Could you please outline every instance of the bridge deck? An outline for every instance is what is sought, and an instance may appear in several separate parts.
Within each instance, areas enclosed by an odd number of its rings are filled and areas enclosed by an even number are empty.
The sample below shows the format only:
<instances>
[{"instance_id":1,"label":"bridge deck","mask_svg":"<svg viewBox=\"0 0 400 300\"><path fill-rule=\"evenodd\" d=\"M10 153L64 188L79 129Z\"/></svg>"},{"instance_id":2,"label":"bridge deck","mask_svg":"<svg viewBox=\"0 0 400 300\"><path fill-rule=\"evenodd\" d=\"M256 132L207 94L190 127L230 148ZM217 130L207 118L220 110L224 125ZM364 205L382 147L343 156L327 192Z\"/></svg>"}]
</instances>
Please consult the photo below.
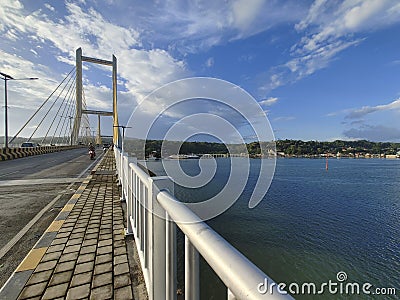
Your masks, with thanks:
<instances>
[{"instance_id":1,"label":"bridge deck","mask_svg":"<svg viewBox=\"0 0 400 300\"><path fill-rule=\"evenodd\" d=\"M108 152L89 177L82 184L25 259L19 266L2 289L0 293L0 299L127 299L133 299L132 279L128 259L126 242L124 237L123 210L121 205L119 188L115 180L115 160L112 150Z\"/></svg>"}]
</instances>

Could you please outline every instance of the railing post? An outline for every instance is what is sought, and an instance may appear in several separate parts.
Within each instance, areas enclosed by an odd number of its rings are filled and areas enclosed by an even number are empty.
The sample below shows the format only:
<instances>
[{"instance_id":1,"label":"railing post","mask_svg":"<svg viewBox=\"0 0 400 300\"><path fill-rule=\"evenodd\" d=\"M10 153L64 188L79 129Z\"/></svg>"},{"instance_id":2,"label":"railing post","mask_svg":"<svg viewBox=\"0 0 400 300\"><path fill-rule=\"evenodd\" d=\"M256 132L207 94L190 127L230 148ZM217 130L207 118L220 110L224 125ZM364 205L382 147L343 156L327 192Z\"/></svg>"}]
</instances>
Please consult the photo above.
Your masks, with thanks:
<instances>
[{"instance_id":1,"label":"railing post","mask_svg":"<svg viewBox=\"0 0 400 300\"><path fill-rule=\"evenodd\" d=\"M188 237L185 234L185 300L200 300L199 273L199 254L195 247L191 243Z\"/></svg>"},{"instance_id":2,"label":"railing post","mask_svg":"<svg viewBox=\"0 0 400 300\"><path fill-rule=\"evenodd\" d=\"M277 284L242 254L218 234L202 220L188 207L166 191L161 191L157 196L158 201L185 235L185 300L195 300L199 299L199 274L198 270L199 254L207 262L217 275L238 299L294 299L288 294L282 293L278 284ZM260 293L260 285L267 281L268 283L269 293Z\"/></svg>"},{"instance_id":3,"label":"railing post","mask_svg":"<svg viewBox=\"0 0 400 300\"><path fill-rule=\"evenodd\" d=\"M121 155L121 178L120 183L122 186L122 193L120 198L121 202L125 202L126 200L127 195L128 191L128 181L129 163L130 163L128 154L124 154L126 155Z\"/></svg>"},{"instance_id":4,"label":"railing post","mask_svg":"<svg viewBox=\"0 0 400 300\"><path fill-rule=\"evenodd\" d=\"M116 162L116 174L115 174L117 177L118 179L119 175L119 149L115 147L114 148L114 154Z\"/></svg>"},{"instance_id":5,"label":"railing post","mask_svg":"<svg viewBox=\"0 0 400 300\"><path fill-rule=\"evenodd\" d=\"M126 165L125 161L125 157L123 154L121 157L121 178L120 182L121 186L121 194L120 201L123 202L126 200L125 197L125 180L126 170L125 165Z\"/></svg>"},{"instance_id":6,"label":"railing post","mask_svg":"<svg viewBox=\"0 0 400 300\"><path fill-rule=\"evenodd\" d=\"M166 300L177 300L177 290L176 292L177 284L177 267L176 236L176 225L174 221L170 219L168 213L166 213Z\"/></svg>"},{"instance_id":7,"label":"railing post","mask_svg":"<svg viewBox=\"0 0 400 300\"><path fill-rule=\"evenodd\" d=\"M133 157L128 157L128 161L127 176L128 179L127 184L128 186L126 187L128 192L127 198L126 209L126 220L127 224L126 226L125 235L132 235L133 233L132 221L131 221L134 214L134 209L135 195L134 190L135 186L134 183L134 176L135 176L131 168L130 169L130 164L137 164L137 158Z\"/></svg>"},{"instance_id":8,"label":"railing post","mask_svg":"<svg viewBox=\"0 0 400 300\"><path fill-rule=\"evenodd\" d=\"M135 196L136 194L135 201L135 213L134 222L136 230L136 235L138 236L139 217L140 198L140 180L138 176L136 174L135 176Z\"/></svg>"},{"instance_id":9,"label":"railing post","mask_svg":"<svg viewBox=\"0 0 400 300\"><path fill-rule=\"evenodd\" d=\"M166 242L166 230L165 211L158 202L156 198L160 190L168 189L170 193L173 193L173 183L168 176L162 176L158 177L149 177L150 182L148 194L148 210L154 213L149 214L148 222L149 226L148 230L149 244L149 268L151 285L149 290L149 299L151 300L166 299L166 272L167 261Z\"/></svg>"},{"instance_id":10,"label":"railing post","mask_svg":"<svg viewBox=\"0 0 400 300\"><path fill-rule=\"evenodd\" d=\"M119 184L122 185L122 181L123 165L123 153L121 149L120 156L120 168L119 172L120 170L119 175Z\"/></svg>"},{"instance_id":11,"label":"railing post","mask_svg":"<svg viewBox=\"0 0 400 300\"><path fill-rule=\"evenodd\" d=\"M139 241L138 249L143 252L144 243L143 239L144 233L143 235L144 227L144 217L143 212L145 208L144 207L145 203L147 203L146 199L145 198L145 187L144 183L140 180L139 181L139 187L138 192L139 192L138 213L138 225L137 230Z\"/></svg>"}]
</instances>

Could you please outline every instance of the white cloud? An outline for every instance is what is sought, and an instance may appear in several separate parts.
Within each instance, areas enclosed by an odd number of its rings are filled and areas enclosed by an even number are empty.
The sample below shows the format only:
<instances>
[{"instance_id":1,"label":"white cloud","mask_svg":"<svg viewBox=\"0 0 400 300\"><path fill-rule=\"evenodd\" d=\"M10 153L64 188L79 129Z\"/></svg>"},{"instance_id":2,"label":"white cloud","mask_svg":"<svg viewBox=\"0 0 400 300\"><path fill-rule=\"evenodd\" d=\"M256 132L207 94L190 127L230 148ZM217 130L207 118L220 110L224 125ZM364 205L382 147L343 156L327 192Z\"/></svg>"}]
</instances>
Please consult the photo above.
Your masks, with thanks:
<instances>
[{"instance_id":1,"label":"white cloud","mask_svg":"<svg viewBox=\"0 0 400 300\"><path fill-rule=\"evenodd\" d=\"M259 101L260 106L261 105L270 106L276 103L277 103L278 99L277 97L270 97L267 99L263 99L265 100Z\"/></svg>"},{"instance_id":2,"label":"white cloud","mask_svg":"<svg viewBox=\"0 0 400 300\"><path fill-rule=\"evenodd\" d=\"M211 67L214 65L214 59L215 58L211 57L207 59L206 64L205 62L206 67L210 68Z\"/></svg>"},{"instance_id":3,"label":"white cloud","mask_svg":"<svg viewBox=\"0 0 400 300\"><path fill-rule=\"evenodd\" d=\"M364 106L360 108L345 109L340 111L337 111L326 114L327 117L333 117L341 115L344 115L345 120L350 120L345 122L346 125L351 119L351 125L364 122L361 120L366 116L372 114L376 112L399 111L400 113L400 98L387 104L382 104L374 106Z\"/></svg>"},{"instance_id":4,"label":"white cloud","mask_svg":"<svg viewBox=\"0 0 400 300\"><path fill-rule=\"evenodd\" d=\"M297 1L289 0L276 1L258 0L212 1L196 1L172 0L171 1L147 2L142 1L140 7L131 7L132 14L125 22L136 22L142 28L141 35L146 42L186 54L206 50L216 45L224 44L237 39L245 38L264 31L279 24L284 24L288 22L297 22L306 11L305 7Z\"/></svg>"},{"instance_id":5,"label":"white cloud","mask_svg":"<svg viewBox=\"0 0 400 300\"><path fill-rule=\"evenodd\" d=\"M123 90L120 101L121 105L133 106L152 90L168 82L191 75L184 61L173 56L177 49L182 53L202 51L215 45L227 43L233 40L248 37L280 24L289 24L298 23L295 27L302 38L290 49L291 58L285 63L272 69L268 75L269 81L264 89L269 90L300 79L328 66L337 57L340 52L363 41L363 32L378 29L399 21L400 7L398 1L376 0L315 1L311 7L306 7L303 2L291 0L275 1L258 0L214 1L209 2L176 0L155 2L146 2L135 6L125 3L119 6L118 21L111 21L113 15L104 10L96 10L97 1L91 2L90 7L83 1L66 2L65 8L57 5L57 16L65 10L64 16L59 18L48 13L54 9L50 4L43 4L43 9L31 12L19 1L3 0L0 9L0 31L6 44L12 46L3 48L0 60L6 72L10 72L14 75L27 74L42 78L28 93L32 98L29 103L40 103L49 93L60 76L56 75L66 64L75 65L75 48L82 47L84 55L109 60L114 53L118 59L118 72ZM88 88L98 103L93 102L93 106L106 107L111 103L101 85L89 82ZM33 54L38 53L37 57L32 58L32 54L26 57L21 55L20 45L25 45ZM12 97L16 102L23 103L22 83L18 97ZM54 73L43 65L49 66L53 63L62 62L55 69ZM93 68L85 65L84 72L88 77ZM211 56L205 64L210 67L214 64ZM110 70L102 66L95 66L104 74L103 70ZM117 0L111 1L113 5L123 3ZM274 103L271 99L263 105L270 105ZM129 108L120 113L127 115ZM10 55L11 51L19 55ZM48 53L45 58L42 53Z\"/></svg>"},{"instance_id":6,"label":"white cloud","mask_svg":"<svg viewBox=\"0 0 400 300\"><path fill-rule=\"evenodd\" d=\"M112 89L104 85L94 85L90 83L84 85L85 92L85 96L88 110L89 109L94 109L108 111L112 111L112 102L110 101L107 102L99 99L111 99L112 97Z\"/></svg>"},{"instance_id":7,"label":"white cloud","mask_svg":"<svg viewBox=\"0 0 400 300\"><path fill-rule=\"evenodd\" d=\"M69 13L65 17L65 23L60 20L51 20L37 13L31 14L25 18L29 30L33 32L40 38L51 42L61 51L68 54L73 58L75 55L75 50L79 45L88 53L95 57L105 57L121 49L128 49L135 46L140 46L139 33L131 28L124 28L111 23L105 20L101 14L90 8L86 13L82 8L75 4L67 2L66 7Z\"/></svg>"},{"instance_id":8,"label":"white cloud","mask_svg":"<svg viewBox=\"0 0 400 300\"><path fill-rule=\"evenodd\" d=\"M234 26L242 31L246 31L254 22L261 13L262 9L266 2L265 0L237 0L232 3L233 21Z\"/></svg>"},{"instance_id":9,"label":"white cloud","mask_svg":"<svg viewBox=\"0 0 400 300\"><path fill-rule=\"evenodd\" d=\"M127 120L134 107L134 103L156 88L166 83L188 75L184 61L174 59L166 50L156 49L146 50L142 48L139 31L129 27L124 27L113 24L105 19L102 14L91 8L85 9L75 3L66 2L67 14L61 19L50 19L39 10L29 14L19 1L6 1L0 8L0 17L4 16L0 32L15 32L13 41L20 39L21 42L31 41L37 48L44 48L48 51L49 42L53 45L46 57L38 57L49 64L49 59L54 58L60 62L75 66L75 49L81 46L83 50L83 55L93 57L110 60L111 54L115 54L118 60L118 73L128 92L124 93L120 100L129 102L129 109L121 111L121 118ZM21 56L12 55L2 51L0 62L3 66L1 71L10 73L17 77L19 73L40 77L40 82L27 94L33 96L28 98L32 109L37 107L52 92L51 88L55 87L54 80L49 78L60 78L38 63ZM110 92L102 85L94 84L89 82L84 86L89 106L105 109L110 107L111 102ZM28 96L20 94L13 99L17 106L25 101L23 96ZM90 68L94 67L111 73L111 69L103 66L90 65ZM84 74L89 69L88 64L84 64ZM51 79L53 85L48 84Z\"/></svg>"},{"instance_id":10,"label":"white cloud","mask_svg":"<svg viewBox=\"0 0 400 300\"><path fill-rule=\"evenodd\" d=\"M287 116L285 117L277 117L273 119L274 122L278 122L279 120L279 122L284 121L282 122L294 120L296 118L292 116Z\"/></svg>"},{"instance_id":11,"label":"white cloud","mask_svg":"<svg viewBox=\"0 0 400 300\"><path fill-rule=\"evenodd\" d=\"M374 141L379 141L383 142L390 141L400 141L400 129L395 127L390 127L382 125L363 125L358 128L353 128L344 131L344 135L349 138L358 139L364 139Z\"/></svg>"},{"instance_id":12,"label":"white cloud","mask_svg":"<svg viewBox=\"0 0 400 300\"><path fill-rule=\"evenodd\" d=\"M0 6L0 20L2 20L1 25L1 30L3 31L8 29L6 28L16 28L14 29L22 32L25 32L24 20L22 16L20 14L23 8L22 2L18 1L8 0L4 0Z\"/></svg>"},{"instance_id":13,"label":"white cloud","mask_svg":"<svg viewBox=\"0 0 400 300\"><path fill-rule=\"evenodd\" d=\"M59 56L56 56L56 59L60 62L62 62L72 66L75 66L76 64L76 60L71 57L66 57L61 55L57 55Z\"/></svg>"},{"instance_id":14,"label":"white cloud","mask_svg":"<svg viewBox=\"0 0 400 300\"><path fill-rule=\"evenodd\" d=\"M327 40L330 37L340 37L350 33L361 32L371 30L375 30L387 25L398 22L400 10L395 8L399 6L398 0L352 0L338 1L316 0L310 8L307 16L294 27L300 31L308 29L310 32L309 36L313 38L315 42Z\"/></svg>"},{"instance_id":15,"label":"white cloud","mask_svg":"<svg viewBox=\"0 0 400 300\"><path fill-rule=\"evenodd\" d=\"M344 136L351 139L365 139L375 141L400 141L400 130L397 128L392 126L393 122L398 117L389 115L389 111L400 113L400 98L387 104L383 104L374 106L364 106L360 108L343 110L338 112L330 113L329 116L335 116L344 114L344 120L340 123L348 128L343 131ZM380 123L375 125L371 123Z\"/></svg>"},{"instance_id":16,"label":"white cloud","mask_svg":"<svg viewBox=\"0 0 400 300\"><path fill-rule=\"evenodd\" d=\"M400 9L398 1L394 0L352 0L338 1L316 0L310 7L307 15L299 22L295 25L295 29L303 35L299 42L292 46L291 51L292 58L286 63L275 67L270 70L269 81L260 89L269 91L286 84L297 81L321 69L328 67L331 62L336 59L338 54L347 48L358 45L364 39L363 34L369 31L377 30L385 26L391 25L400 22Z\"/></svg>"},{"instance_id":17,"label":"white cloud","mask_svg":"<svg viewBox=\"0 0 400 300\"><path fill-rule=\"evenodd\" d=\"M18 39L18 35L16 30L10 29L8 30L7 31L5 35L6 38L10 40L15 41Z\"/></svg>"},{"instance_id":18,"label":"white cloud","mask_svg":"<svg viewBox=\"0 0 400 300\"><path fill-rule=\"evenodd\" d=\"M47 3L43 5L49 10L53 12L55 11L55 8L49 4Z\"/></svg>"},{"instance_id":19,"label":"white cloud","mask_svg":"<svg viewBox=\"0 0 400 300\"><path fill-rule=\"evenodd\" d=\"M388 104L373 106L364 106L361 108L347 111L347 115L344 117L347 119L360 119L364 117L369 114L380 111L396 110L400 110L400 99L398 99Z\"/></svg>"},{"instance_id":20,"label":"white cloud","mask_svg":"<svg viewBox=\"0 0 400 300\"><path fill-rule=\"evenodd\" d=\"M2 67L1 71L15 78L38 77L40 80L30 81L9 81L9 93L18 93L16 99L12 99L14 105L26 106L28 101L33 104L33 103L37 104L44 100L51 92L53 88L57 86L55 81L53 75L46 66L40 65L27 60L20 56L16 55L12 55L1 50L0 51L0 64Z\"/></svg>"},{"instance_id":21,"label":"white cloud","mask_svg":"<svg viewBox=\"0 0 400 300\"><path fill-rule=\"evenodd\" d=\"M318 21L321 17L321 13L324 9L324 7L328 4L328 0L316 0L311 6L306 17L297 24L295 25L295 29L300 31L306 29L309 25L314 23Z\"/></svg>"},{"instance_id":22,"label":"white cloud","mask_svg":"<svg viewBox=\"0 0 400 300\"><path fill-rule=\"evenodd\" d=\"M282 70L278 70L277 68L273 68L274 74L270 75L267 81L267 83L260 87L260 90L267 92L268 92L277 88L280 86L284 85L286 83L286 79L284 77L284 71Z\"/></svg>"},{"instance_id":23,"label":"white cloud","mask_svg":"<svg viewBox=\"0 0 400 300\"><path fill-rule=\"evenodd\" d=\"M335 59L337 54L344 50L361 42L361 40L347 41L338 40L335 42L329 43L313 51L302 56L298 56L294 58L282 65L276 66L271 69L272 74L268 83L261 88L262 90L270 91L278 87L288 83L295 82L314 73L319 70L328 67L331 62Z\"/></svg>"}]
</instances>

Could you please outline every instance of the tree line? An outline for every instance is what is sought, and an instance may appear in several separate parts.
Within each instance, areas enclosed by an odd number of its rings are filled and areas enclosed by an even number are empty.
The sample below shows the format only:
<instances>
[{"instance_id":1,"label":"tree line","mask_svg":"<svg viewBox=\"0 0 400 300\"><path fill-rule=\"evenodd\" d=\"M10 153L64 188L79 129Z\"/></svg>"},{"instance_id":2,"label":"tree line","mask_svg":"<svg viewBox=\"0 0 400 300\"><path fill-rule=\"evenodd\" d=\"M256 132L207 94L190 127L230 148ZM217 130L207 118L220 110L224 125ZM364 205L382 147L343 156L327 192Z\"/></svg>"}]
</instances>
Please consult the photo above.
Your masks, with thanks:
<instances>
[{"instance_id":1,"label":"tree line","mask_svg":"<svg viewBox=\"0 0 400 300\"><path fill-rule=\"evenodd\" d=\"M157 157L161 157L161 148L163 148L163 153L168 155L177 154L219 154L232 153L239 154L247 151L252 156L258 156L262 153L265 154L274 152L278 153L283 153L289 156L316 156L324 154L335 154L340 153L345 155L354 154L396 154L400 149L400 143L386 142L373 142L365 140L349 141L337 140L329 142L327 141L312 141L292 140L287 139L275 141L275 148L273 143L262 142L260 147L260 142L251 142L244 145L230 144L226 145L222 143L208 142L183 142L155 140L133 140L124 142L128 152L143 153L144 147L146 157L152 155Z\"/></svg>"},{"instance_id":2,"label":"tree line","mask_svg":"<svg viewBox=\"0 0 400 300\"><path fill-rule=\"evenodd\" d=\"M362 154L396 154L400 149L400 143L384 142L373 142L365 140L350 141L336 140L331 142L315 141L289 140L280 140L276 141L276 148L278 152L283 152L288 155L318 155L330 153L334 154L339 153L348 155L357 153Z\"/></svg>"}]
</instances>

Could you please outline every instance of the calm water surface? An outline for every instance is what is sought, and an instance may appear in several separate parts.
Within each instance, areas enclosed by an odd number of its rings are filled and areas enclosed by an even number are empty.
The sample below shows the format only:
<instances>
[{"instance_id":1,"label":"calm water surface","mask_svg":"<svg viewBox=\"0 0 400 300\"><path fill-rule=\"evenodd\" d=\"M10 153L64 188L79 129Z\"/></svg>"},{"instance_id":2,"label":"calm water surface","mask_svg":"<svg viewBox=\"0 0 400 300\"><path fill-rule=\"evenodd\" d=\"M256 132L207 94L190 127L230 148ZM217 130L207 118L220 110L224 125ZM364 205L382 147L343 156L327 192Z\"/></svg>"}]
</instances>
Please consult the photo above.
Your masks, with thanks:
<instances>
[{"instance_id":1,"label":"calm water surface","mask_svg":"<svg viewBox=\"0 0 400 300\"><path fill-rule=\"evenodd\" d=\"M267 274L277 282L292 283L312 282L318 284L331 280L336 282L336 274L340 271L345 271L349 279L345 282L371 283L375 287L395 287L399 299L400 285L400 160L366 159L329 159L329 171L325 171L325 161L320 159L278 159L274 179L264 200L255 209L250 209L246 206L256 180L260 161L252 158L250 176L245 190L238 201L226 212L207 223L244 254ZM176 196L183 201L192 202L204 200L218 192L226 182L229 171L229 159L217 159L218 167L217 172L212 182L203 188L194 190L179 187L175 189ZM225 299L226 290L220 281L206 265L202 262L201 287L201 299ZM388 296L375 296L357 295L352 297L326 294L322 296L295 295L295 299L388 299ZM200 171L197 160L180 161L182 167L189 175L196 175ZM150 162L147 166L161 176L163 171L161 162ZM179 276L179 285L183 287L182 276ZM182 261L177 268L182 269Z\"/></svg>"}]
</instances>

